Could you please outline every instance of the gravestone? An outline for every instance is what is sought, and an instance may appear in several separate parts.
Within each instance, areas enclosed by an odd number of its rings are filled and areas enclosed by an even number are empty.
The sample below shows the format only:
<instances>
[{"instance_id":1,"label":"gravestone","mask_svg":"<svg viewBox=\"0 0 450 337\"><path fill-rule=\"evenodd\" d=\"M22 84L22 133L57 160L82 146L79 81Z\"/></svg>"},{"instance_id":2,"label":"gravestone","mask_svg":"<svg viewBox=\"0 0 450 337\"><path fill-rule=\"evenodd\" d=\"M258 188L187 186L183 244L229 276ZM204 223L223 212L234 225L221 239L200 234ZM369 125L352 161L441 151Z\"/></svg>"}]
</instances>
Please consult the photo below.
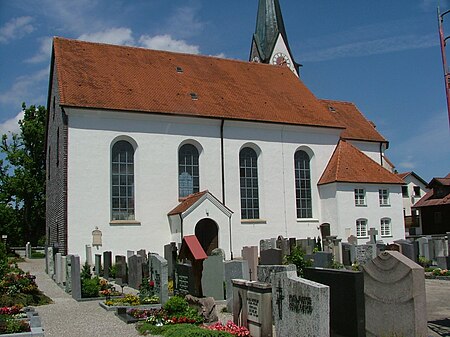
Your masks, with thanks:
<instances>
[{"instance_id":1,"label":"gravestone","mask_svg":"<svg viewBox=\"0 0 450 337\"><path fill-rule=\"evenodd\" d=\"M290 255L290 249L289 240L284 238L283 236L279 236L277 239L276 244L276 248L281 249L282 253L282 257L287 256L285 255Z\"/></svg>"},{"instance_id":2,"label":"gravestone","mask_svg":"<svg viewBox=\"0 0 450 337\"><path fill-rule=\"evenodd\" d=\"M224 300L224 282L225 278L224 273L224 261L222 255L211 255L204 261L203 266L202 284L203 294L206 297L212 297L216 300Z\"/></svg>"},{"instance_id":3,"label":"gravestone","mask_svg":"<svg viewBox=\"0 0 450 337\"><path fill-rule=\"evenodd\" d=\"M402 248L400 244L396 243L392 243L387 245L386 244L386 249L384 250L395 251L402 253L400 252L402 252Z\"/></svg>"},{"instance_id":4,"label":"gravestone","mask_svg":"<svg viewBox=\"0 0 450 337\"><path fill-rule=\"evenodd\" d=\"M363 267L364 277L365 306L366 316L366 337L391 336L397 336L420 337L427 336L427 315L425 293L425 281L423 268L400 253L395 251L385 251Z\"/></svg>"},{"instance_id":5,"label":"gravestone","mask_svg":"<svg viewBox=\"0 0 450 337\"><path fill-rule=\"evenodd\" d=\"M312 281L297 277L296 272L291 271L289 272L273 274L272 281L272 303L276 334L278 336L291 336L330 337L330 307L329 305L330 293L329 287Z\"/></svg>"},{"instance_id":6,"label":"gravestone","mask_svg":"<svg viewBox=\"0 0 450 337\"><path fill-rule=\"evenodd\" d=\"M225 280L226 293L227 309L230 313L232 311L233 291L232 279L240 279L249 280L249 274L248 261L244 260L233 260L224 262Z\"/></svg>"},{"instance_id":7,"label":"gravestone","mask_svg":"<svg viewBox=\"0 0 450 337\"><path fill-rule=\"evenodd\" d=\"M159 295L160 302L163 306L167 302L168 298L168 262L162 257L154 253L149 253L149 263L150 277L155 283L154 291L155 289L155 295Z\"/></svg>"},{"instance_id":8,"label":"gravestone","mask_svg":"<svg viewBox=\"0 0 450 337\"><path fill-rule=\"evenodd\" d=\"M264 250L276 248L276 241L275 239L264 239L260 240L260 252L264 251ZM275 240L275 242L273 241L274 240Z\"/></svg>"},{"instance_id":9,"label":"gravestone","mask_svg":"<svg viewBox=\"0 0 450 337\"><path fill-rule=\"evenodd\" d=\"M330 287L330 320L331 336L335 335L349 337L365 337L365 310L364 287L364 276L362 272L351 271L343 269L304 268L304 278Z\"/></svg>"},{"instance_id":10,"label":"gravestone","mask_svg":"<svg viewBox=\"0 0 450 337\"><path fill-rule=\"evenodd\" d=\"M110 278L109 277L110 269L112 266L112 252L110 251L107 251L103 252L103 262L104 268L103 277L106 279Z\"/></svg>"},{"instance_id":11,"label":"gravestone","mask_svg":"<svg viewBox=\"0 0 450 337\"><path fill-rule=\"evenodd\" d=\"M315 247L314 242L309 238L305 239L298 239L297 242L297 246L300 246L301 248L305 253L306 254L312 254Z\"/></svg>"},{"instance_id":12,"label":"gravestone","mask_svg":"<svg viewBox=\"0 0 450 337\"><path fill-rule=\"evenodd\" d=\"M382 253L382 252L386 250L386 244L383 243L379 241L376 244L376 249L377 253L376 254L377 256Z\"/></svg>"},{"instance_id":13,"label":"gravestone","mask_svg":"<svg viewBox=\"0 0 450 337\"><path fill-rule=\"evenodd\" d=\"M376 238L378 234L378 230L377 230L374 228L370 228L368 232L370 239L367 243L368 244L376 244L377 242L377 238Z\"/></svg>"},{"instance_id":14,"label":"gravestone","mask_svg":"<svg viewBox=\"0 0 450 337\"><path fill-rule=\"evenodd\" d=\"M313 265L313 267L326 268L331 268L333 264L333 254L330 252L316 252L311 256L305 256L305 258L312 257Z\"/></svg>"},{"instance_id":15,"label":"gravestone","mask_svg":"<svg viewBox=\"0 0 450 337\"><path fill-rule=\"evenodd\" d=\"M401 253L410 259L415 262L417 262L417 257L413 254L415 253L413 244L409 241L405 240L397 240L393 242L401 246Z\"/></svg>"},{"instance_id":16,"label":"gravestone","mask_svg":"<svg viewBox=\"0 0 450 337\"><path fill-rule=\"evenodd\" d=\"M30 242L27 242L25 248L25 257L29 259L31 258L32 250L32 248Z\"/></svg>"},{"instance_id":17,"label":"gravestone","mask_svg":"<svg viewBox=\"0 0 450 337\"><path fill-rule=\"evenodd\" d=\"M360 265L364 265L371 260L376 257L376 245L374 244L366 244L364 245L359 245L355 246L355 251L356 255L355 258L356 262Z\"/></svg>"},{"instance_id":18,"label":"gravestone","mask_svg":"<svg viewBox=\"0 0 450 337\"><path fill-rule=\"evenodd\" d=\"M116 273L115 277L117 281L119 279L120 284L127 284L128 281L127 276L127 270L126 257L121 255L116 255L115 258Z\"/></svg>"},{"instance_id":19,"label":"gravestone","mask_svg":"<svg viewBox=\"0 0 450 337\"><path fill-rule=\"evenodd\" d=\"M175 279L175 269L177 257L177 247L175 242L171 242L170 244L166 244L164 247L164 257L168 262L168 273L170 281Z\"/></svg>"},{"instance_id":20,"label":"gravestone","mask_svg":"<svg viewBox=\"0 0 450 337\"><path fill-rule=\"evenodd\" d=\"M196 297L196 288L194 275L192 265L185 263L183 264L176 264L176 291L177 295L183 297L186 295L191 294Z\"/></svg>"},{"instance_id":21,"label":"gravestone","mask_svg":"<svg viewBox=\"0 0 450 337\"><path fill-rule=\"evenodd\" d=\"M437 237L433 239L435 256L436 258L438 257L445 256L445 250L446 246L445 237Z\"/></svg>"},{"instance_id":22,"label":"gravestone","mask_svg":"<svg viewBox=\"0 0 450 337\"><path fill-rule=\"evenodd\" d=\"M291 265L258 265L257 270L257 278L258 282L269 283L273 282L272 281L272 275L278 273L286 272L291 271L295 271L296 273L297 269L294 264L289 264Z\"/></svg>"},{"instance_id":23,"label":"gravestone","mask_svg":"<svg viewBox=\"0 0 450 337\"><path fill-rule=\"evenodd\" d=\"M450 256L440 256L436 257L436 259L438 268L448 270L450 267Z\"/></svg>"},{"instance_id":24,"label":"gravestone","mask_svg":"<svg viewBox=\"0 0 450 337\"><path fill-rule=\"evenodd\" d=\"M295 238L289 238L289 244L291 253L297 246L297 239Z\"/></svg>"},{"instance_id":25,"label":"gravestone","mask_svg":"<svg viewBox=\"0 0 450 337\"><path fill-rule=\"evenodd\" d=\"M65 289L66 293L71 293L72 285L71 286L72 274L72 270L71 272L72 266L72 255L67 255L66 258L66 282Z\"/></svg>"},{"instance_id":26,"label":"gravestone","mask_svg":"<svg viewBox=\"0 0 450 337\"><path fill-rule=\"evenodd\" d=\"M127 262L128 260L131 256L135 255L134 251L130 250L127 250L126 257L127 255Z\"/></svg>"},{"instance_id":27,"label":"gravestone","mask_svg":"<svg viewBox=\"0 0 450 337\"><path fill-rule=\"evenodd\" d=\"M332 242L333 244L333 251L332 249L333 256L335 261L339 263L343 263L342 258L342 239L335 238Z\"/></svg>"},{"instance_id":28,"label":"gravestone","mask_svg":"<svg viewBox=\"0 0 450 337\"><path fill-rule=\"evenodd\" d=\"M86 257L86 262L90 265L88 266L92 266L93 265L92 254L92 249L91 245L85 245Z\"/></svg>"},{"instance_id":29,"label":"gravestone","mask_svg":"<svg viewBox=\"0 0 450 337\"><path fill-rule=\"evenodd\" d=\"M428 243L430 256L430 260L432 260L434 261L436 257L435 250L435 242L431 236L430 236L426 238L428 238Z\"/></svg>"},{"instance_id":30,"label":"gravestone","mask_svg":"<svg viewBox=\"0 0 450 337\"><path fill-rule=\"evenodd\" d=\"M249 331L251 336L256 337L271 337L273 332L272 325L272 288L270 284L236 279L233 282L233 319L234 323L246 327Z\"/></svg>"},{"instance_id":31,"label":"gravestone","mask_svg":"<svg viewBox=\"0 0 450 337\"><path fill-rule=\"evenodd\" d=\"M242 250L242 257L243 259L248 261L248 262L250 281L256 280L257 276L256 277L257 272L258 260L258 247L256 246L244 246Z\"/></svg>"},{"instance_id":32,"label":"gravestone","mask_svg":"<svg viewBox=\"0 0 450 337\"><path fill-rule=\"evenodd\" d=\"M71 269L71 293L73 299L78 300L77 301L81 299L81 292L80 263L80 257L77 255L70 255L70 257L71 263L70 261L71 266L70 271Z\"/></svg>"},{"instance_id":33,"label":"gravestone","mask_svg":"<svg viewBox=\"0 0 450 337\"><path fill-rule=\"evenodd\" d=\"M148 256L145 249L141 249L137 251L136 254L137 255L141 256L143 258L143 262L148 262L147 260Z\"/></svg>"},{"instance_id":34,"label":"gravestone","mask_svg":"<svg viewBox=\"0 0 450 337\"><path fill-rule=\"evenodd\" d=\"M52 279L55 273L54 260L54 251L53 247L48 247L47 250L47 254L48 270L48 276L49 274Z\"/></svg>"},{"instance_id":35,"label":"gravestone","mask_svg":"<svg viewBox=\"0 0 450 337\"><path fill-rule=\"evenodd\" d=\"M351 235L347 238L347 242L352 245L357 245L358 240L356 236L352 235Z\"/></svg>"},{"instance_id":36,"label":"gravestone","mask_svg":"<svg viewBox=\"0 0 450 337\"><path fill-rule=\"evenodd\" d=\"M94 271L96 276L100 276L101 270L101 255L99 254L95 254L95 266Z\"/></svg>"},{"instance_id":37,"label":"gravestone","mask_svg":"<svg viewBox=\"0 0 450 337\"><path fill-rule=\"evenodd\" d=\"M56 253L55 256L55 280L57 284L62 284L62 254L60 253Z\"/></svg>"},{"instance_id":38,"label":"gravestone","mask_svg":"<svg viewBox=\"0 0 450 337\"><path fill-rule=\"evenodd\" d=\"M62 256L61 259L61 284L64 285L66 284L67 280L67 258L66 256Z\"/></svg>"},{"instance_id":39,"label":"gravestone","mask_svg":"<svg viewBox=\"0 0 450 337\"><path fill-rule=\"evenodd\" d=\"M282 251L281 249L276 248L272 249L273 248L261 251L260 256L260 264L263 265L281 265L283 260Z\"/></svg>"},{"instance_id":40,"label":"gravestone","mask_svg":"<svg viewBox=\"0 0 450 337\"><path fill-rule=\"evenodd\" d=\"M142 283L142 256L133 255L128 258L128 283L129 287L136 289L140 289L139 288Z\"/></svg>"},{"instance_id":41,"label":"gravestone","mask_svg":"<svg viewBox=\"0 0 450 337\"><path fill-rule=\"evenodd\" d=\"M179 258L181 261L186 260L190 261L190 265L192 266L192 274L193 278L189 280L189 284L195 286L194 292L190 292L190 294L196 297L203 297L202 284L203 261L207 258L206 254L200 243L195 235L184 236L180 249Z\"/></svg>"},{"instance_id":42,"label":"gravestone","mask_svg":"<svg viewBox=\"0 0 450 337\"><path fill-rule=\"evenodd\" d=\"M342 243L342 262L344 266L350 266L352 265L351 252L351 245L347 243Z\"/></svg>"},{"instance_id":43,"label":"gravestone","mask_svg":"<svg viewBox=\"0 0 450 337\"><path fill-rule=\"evenodd\" d=\"M419 245L419 256L423 257L427 260L431 260L430 257L430 253L429 249L428 238L426 237L420 237L417 241Z\"/></svg>"}]
</instances>

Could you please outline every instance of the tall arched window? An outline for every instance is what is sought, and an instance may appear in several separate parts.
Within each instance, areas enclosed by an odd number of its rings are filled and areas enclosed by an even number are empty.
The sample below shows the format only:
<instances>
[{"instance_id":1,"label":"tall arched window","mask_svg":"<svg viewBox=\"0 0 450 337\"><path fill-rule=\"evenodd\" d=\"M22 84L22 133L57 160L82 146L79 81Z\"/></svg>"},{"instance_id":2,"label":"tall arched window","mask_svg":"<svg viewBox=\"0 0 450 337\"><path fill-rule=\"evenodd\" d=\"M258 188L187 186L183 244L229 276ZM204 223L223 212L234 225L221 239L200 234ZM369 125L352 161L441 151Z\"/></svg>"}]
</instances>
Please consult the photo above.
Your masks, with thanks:
<instances>
[{"instance_id":1,"label":"tall arched window","mask_svg":"<svg viewBox=\"0 0 450 337\"><path fill-rule=\"evenodd\" d=\"M259 219L259 203L258 180L257 153L253 149L246 147L241 150L239 155L240 167L240 182L241 204L241 219Z\"/></svg>"},{"instance_id":2,"label":"tall arched window","mask_svg":"<svg viewBox=\"0 0 450 337\"><path fill-rule=\"evenodd\" d=\"M304 151L300 150L295 153L294 159L295 173L296 199L297 218L312 218L312 207L311 184L310 161L310 156Z\"/></svg>"},{"instance_id":3,"label":"tall arched window","mask_svg":"<svg viewBox=\"0 0 450 337\"><path fill-rule=\"evenodd\" d=\"M121 140L115 143L112 148L111 169L112 199L112 220L135 220L134 189L134 148L129 142Z\"/></svg>"},{"instance_id":4,"label":"tall arched window","mask_svg":"<svg viewBox=\"0 0 450 337\"><path fill-rule=\"evenodd\" d=\"M178 180L179 186L179 197L182 198L194 193L199 192L199 153L197 149L194 145L190 144L184 144L179 150L178 165L179 163L179 176Z\"/></svg>"}]
</instances>

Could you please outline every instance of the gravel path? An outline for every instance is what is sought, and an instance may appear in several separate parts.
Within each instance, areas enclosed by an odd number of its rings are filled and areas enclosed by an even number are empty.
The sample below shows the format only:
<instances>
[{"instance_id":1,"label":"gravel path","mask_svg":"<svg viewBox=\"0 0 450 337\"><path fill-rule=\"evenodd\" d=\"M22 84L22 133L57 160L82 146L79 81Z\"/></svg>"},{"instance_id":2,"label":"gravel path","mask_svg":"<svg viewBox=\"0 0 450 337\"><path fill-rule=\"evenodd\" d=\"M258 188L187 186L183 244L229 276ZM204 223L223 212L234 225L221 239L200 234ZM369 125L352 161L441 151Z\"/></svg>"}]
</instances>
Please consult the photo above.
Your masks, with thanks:
<instances>
[{"instance_id":1,"label":"gravel path","mask_svg":"<svg viewBox=\"0 0 450 337\"><path fill-rule=\"evenodd\" d=\"M105 310L98 305L99 301L77 302L69 295L62 290L45 272L45 260L41 259L31 259L19 264L20 268L36 276L36 281L40 290L52 299L54 303L48 305L40 306L36 308L41 318L44 331L46 337L80 337L84 336L95 337L102 337L106 336L111 337L129 337L140 336L136 330L134 324L126 324L119 319L113 312Z\"/></svg>"}]
</instances>

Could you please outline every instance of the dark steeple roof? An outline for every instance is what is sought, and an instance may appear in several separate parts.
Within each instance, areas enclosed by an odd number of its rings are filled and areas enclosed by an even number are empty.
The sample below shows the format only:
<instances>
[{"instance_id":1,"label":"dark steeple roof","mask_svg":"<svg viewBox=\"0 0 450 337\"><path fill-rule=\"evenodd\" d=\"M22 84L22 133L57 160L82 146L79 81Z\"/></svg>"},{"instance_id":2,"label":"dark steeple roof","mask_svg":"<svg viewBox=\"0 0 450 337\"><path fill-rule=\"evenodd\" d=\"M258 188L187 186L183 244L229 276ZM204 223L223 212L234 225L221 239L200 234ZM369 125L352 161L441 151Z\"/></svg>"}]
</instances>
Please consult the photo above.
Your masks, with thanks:
<instances>
[{"instance_id":1,"label":"dark steeple roof","mask_svg":"<svg viewBox=\"0 0 450 337\"><path fill-rule=\"evenodd\" d=\"M276 43L279 34L281 34L292 59L292 53L289 46L286 32L282 16L279 0L259 0L256 28L253 38L259 53L260 59L262 63L270 63L270 58ZM294 68L298 69L298 65L296 63Z\"/></svg>"}]
</instances>

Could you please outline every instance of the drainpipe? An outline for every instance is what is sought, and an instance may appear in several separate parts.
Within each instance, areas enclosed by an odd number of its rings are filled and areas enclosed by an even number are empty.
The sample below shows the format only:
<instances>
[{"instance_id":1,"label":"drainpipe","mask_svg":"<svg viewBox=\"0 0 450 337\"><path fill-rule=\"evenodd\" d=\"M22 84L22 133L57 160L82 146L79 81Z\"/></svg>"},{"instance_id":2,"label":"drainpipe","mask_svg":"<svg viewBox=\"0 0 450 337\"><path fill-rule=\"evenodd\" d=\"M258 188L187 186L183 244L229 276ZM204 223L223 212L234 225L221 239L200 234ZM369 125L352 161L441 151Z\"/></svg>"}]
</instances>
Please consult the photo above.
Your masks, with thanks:
<instances>
[{"instance_id":1,"label":"drainpipe","mask_svg":"<svg viewBox=\"0 0 450 337\"><path fill-rule=\"evenodd\" d=\"M181 213L179 213L180 221L181 237L181 241L182 241L184 236L183 233L184 235L183 231L184 233L183 226L183 218Z\"/></svg>"},{"instance_id":2,"label":"drainpipe","mask_svg":"<svg viewBox=\"0 0 450 337\"><path fill-rule=\"evenodd\" d=\"M226 202L225 199L225 179L224 156L224 124L225 120L223 118L221 121L220 131L221 143L221 169L222 189L222 202L224 206Z\"/></svg>"},{"instance_id":3,"label":"drainpipe","mask_svg":"<svg viewBox=\"0 0 450 337\"><path fill-rule=\"evenodd\" d=\"M233 256L232 241L232 233L231 218L231 214L229 217L229 230L230 244L230 248L231 260L233 260Z\"/></svg>"},{"instance_id":4,"label":"drainpipe","mask_svg":"<svg viewBox=\"0 0 450 337\"><path fill-rule=\"evenodd\" d=\"M384 143L380 142L380 162L382 167L383 165L383 161L382 148L383 144Z\"/></svg>"}]
</instances>

